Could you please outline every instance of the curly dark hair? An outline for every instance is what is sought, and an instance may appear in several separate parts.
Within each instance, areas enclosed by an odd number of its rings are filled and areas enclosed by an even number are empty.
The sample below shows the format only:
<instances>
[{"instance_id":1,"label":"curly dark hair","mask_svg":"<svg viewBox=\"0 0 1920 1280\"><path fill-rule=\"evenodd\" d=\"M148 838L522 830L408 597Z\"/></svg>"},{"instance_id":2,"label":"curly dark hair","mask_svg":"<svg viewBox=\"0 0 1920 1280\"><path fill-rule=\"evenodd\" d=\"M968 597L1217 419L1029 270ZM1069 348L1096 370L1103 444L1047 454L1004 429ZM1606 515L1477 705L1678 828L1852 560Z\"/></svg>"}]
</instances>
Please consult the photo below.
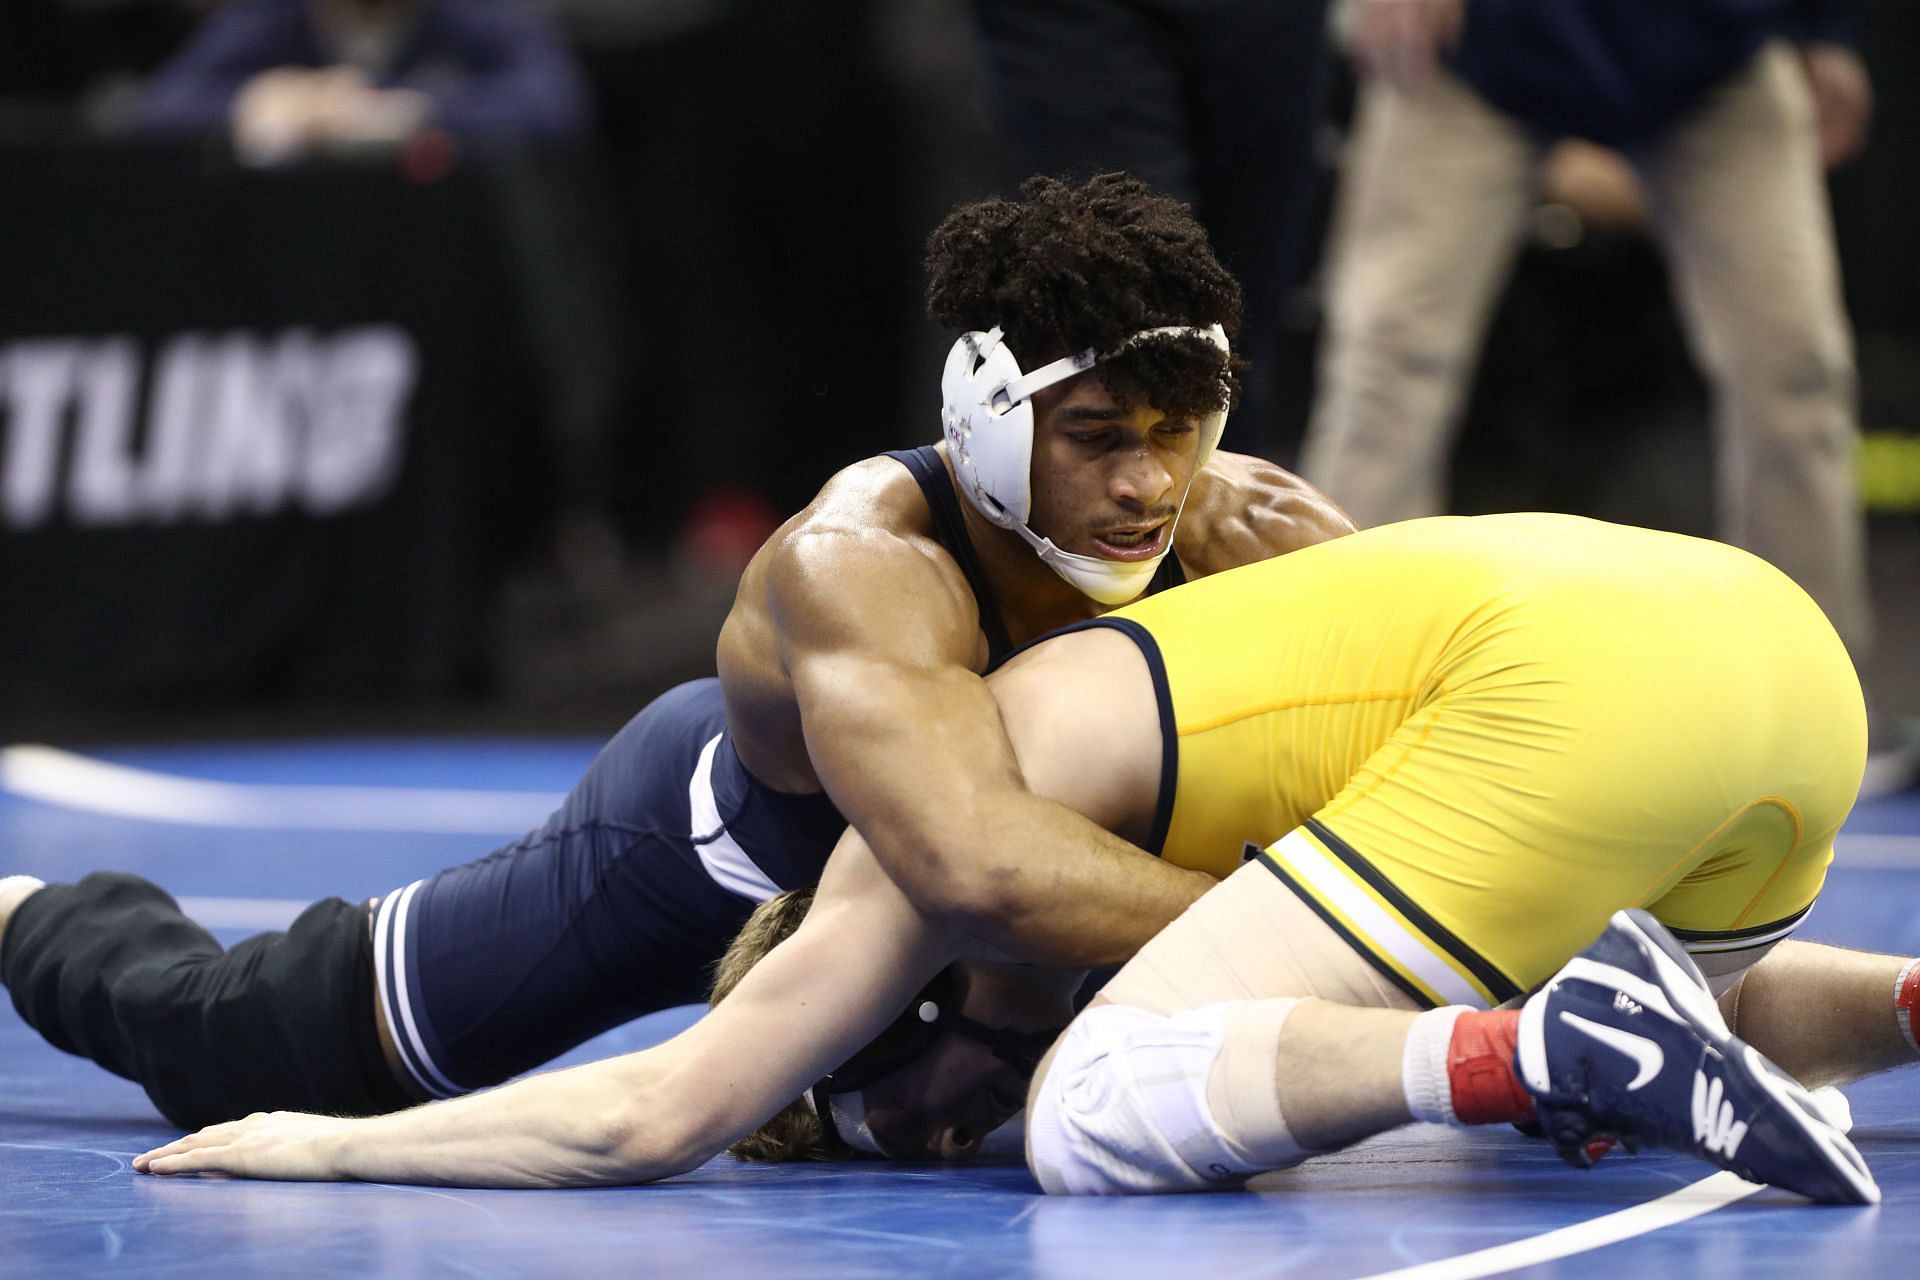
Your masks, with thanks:
<instances>
[{"instance_id":1,"label":"curly dark hair","mask_svg":"<svg viewBox=\"0 0 1920 1280\"><path fill-rule=\"evenodd\" d=\"M938 323L959 333L999 326L1025 369L1083 349L1120 353L1098 366L1101 379L1125 408L1134 390L1157 410L1177 417L1225 409L1238 391L1236 372L1246 366L1236 356L1223 362L1217 349L1200 337L1175 337L1121 345L1142 329L1178 325L1205 327L1219 322L1231 336L1241 325L1241 288L1216 257L1188 206L1123 173L1106 173L1077 186L1048 176L1031 178L1020 186L1020 199L991 198L959 207L931 234L926 255L928 314Z\"/></svg>"}]
</instances>

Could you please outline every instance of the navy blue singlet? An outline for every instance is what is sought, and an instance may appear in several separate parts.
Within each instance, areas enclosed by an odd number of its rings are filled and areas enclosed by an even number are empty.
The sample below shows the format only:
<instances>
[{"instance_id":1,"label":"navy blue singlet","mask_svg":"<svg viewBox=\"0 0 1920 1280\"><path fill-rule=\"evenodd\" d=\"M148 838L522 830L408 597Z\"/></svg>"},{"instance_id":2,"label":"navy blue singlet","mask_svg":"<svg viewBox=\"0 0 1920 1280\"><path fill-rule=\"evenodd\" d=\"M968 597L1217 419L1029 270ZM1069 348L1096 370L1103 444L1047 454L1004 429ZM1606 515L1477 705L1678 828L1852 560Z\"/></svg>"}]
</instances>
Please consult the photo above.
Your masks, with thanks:
<instances>
[{"instance_id":1,"label":"navy blue singlet","mask_svg":"<svg viewBox=\"0 0 1920 1280\"><path fill-rule=\"evenodd\" d=\"M825 794L792 795L768 788L743 768L727 730L718 679L683 684L655 700L613 738L546 824L505 848L385 895L375 914L375 981L403 1063L421 1093L444 1096L493 1083L548 1060L601 1031L662 1007L704 1000L712 966L756 904L781 890L813 884L846 823ZM930 446L889 454L909 468L926 496L939 538L971 584L994 665L1013 649L967 532L950 478L938 453ZM1175 557L1166 558L1148 590L1157 591L1185 580Z\"/></svg>"}]
</instances>

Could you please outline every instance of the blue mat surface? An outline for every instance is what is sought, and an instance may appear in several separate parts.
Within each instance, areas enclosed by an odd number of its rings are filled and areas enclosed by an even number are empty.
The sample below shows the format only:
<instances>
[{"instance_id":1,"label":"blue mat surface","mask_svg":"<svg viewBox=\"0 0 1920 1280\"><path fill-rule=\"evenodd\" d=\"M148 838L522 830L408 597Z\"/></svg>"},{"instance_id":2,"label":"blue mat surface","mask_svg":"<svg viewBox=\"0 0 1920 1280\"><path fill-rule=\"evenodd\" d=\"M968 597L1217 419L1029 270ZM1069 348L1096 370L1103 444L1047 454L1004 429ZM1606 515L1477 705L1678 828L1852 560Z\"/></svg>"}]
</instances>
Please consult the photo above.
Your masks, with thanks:
<instances>
[{"instance_id":1,"label":"blue mat surface","mask_svg":"<svg viewBox=\"0 0 1920 1280\"><path fill-rule=\"evenodd\" d=\"M1070 1201L1041 1198L1019 1167L747 1166L725 1158L653 1187L567 1192L515 1192L153 1179L131 1173L130 1157L174 1135L137 1087L45 1046L8 1008L0 1009L0 1273L9 1276L137 1274L156 1277L687 1275L1058 1277L1382 1277L1429 1280L1497 1274L1740 1277L1908 1277L1920 1252L1920 1125L1909 1071L1850 1087L1858 1140L1887 1196L1877 1209L1819 1209L1770 1189L1734 1197L1700 1165L1665 1155L1611 1157L1590 1174L1565 1168L1541 1145L1509 1131L1411 1128L1261 1182L1254 1193L1117 1201ZM488 850L511 834L246 826L247 806L209 810L222 825L126 816L21 796L11 766L0 773L0 870L63 880L102 867L140 872L194 903L228 941L283 922L315 896L369 896ZM244 788L305 787L419 789L428 821L447 788L509 794L530 827L588 763L595 742L416 740L98 750L87 759ZM1864 805L1850 825L1828 890L1800 936L1873 949L1920 953L1920 794ZM698 1012L679 1009L634 1023L581 1048L567 1062L640 1048L676 1031ZM1549 1262L1557 1231L1607 1243ZM1671 1208L1711 1209L1665 1226Z\"/></svg>"}]
</instances>

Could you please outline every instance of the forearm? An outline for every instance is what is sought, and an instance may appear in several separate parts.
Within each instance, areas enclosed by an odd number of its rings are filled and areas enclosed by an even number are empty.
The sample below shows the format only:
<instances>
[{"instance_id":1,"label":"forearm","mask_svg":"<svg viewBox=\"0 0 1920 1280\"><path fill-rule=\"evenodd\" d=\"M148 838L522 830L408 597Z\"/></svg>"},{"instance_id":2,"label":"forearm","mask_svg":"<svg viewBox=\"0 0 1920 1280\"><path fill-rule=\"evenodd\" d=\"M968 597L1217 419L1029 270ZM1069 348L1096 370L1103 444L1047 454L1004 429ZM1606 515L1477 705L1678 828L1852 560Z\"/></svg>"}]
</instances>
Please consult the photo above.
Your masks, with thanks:
<instances>
[{"instance_id":1,"label":"forearm","mask_svg":"<svg viewBox=\"0 0 1920 1280\"><path fill-rule=\"evenodd\" d=\"M1917 1055L1896 1027L1893 986L1906 960L1897 957L1850 951L1818 944L1787 941L1757 963L1721 1001L1734 1031L1810 1088L1836 1084L1914 1062Z\"/></svg>"},{"instance_id":2,"label":"forearm","mask_svg":"<svg viewBox=\"0 0 1920 1280\"><path fill-rule=\"evenodd\" d=\"M673 1096L671 1081L645 1079L656 1074L639 1055L531 1077L496 1090L361 1120L276 1112L209 1127L135 1159L137 1171L159 1174L217 1173L280 1180L356 1180L412 1184L518 1188L629 1184L667 1177L698 1165L722 1144L698 1145L684 1113L667 1114L657 1100Z\"/></svg>"},{"instance_id":3,"label":"forearm","mask_svg":"<svg viewBox=\"0 0 1920 1280\"><path fill-rule=\"evenodd\" d=\"M428 1105L366 1121L363 1126L348 1130L338 1155L341 1176L366 1181L497 1187L558 1187L641 1183L667 1177L695 1166L705 1157L677 1152L666 1142L653 1140L621 1104L607 1100L604 1089L565 1071L533 1077L484 1094Z\"/></svg>"},{"instance_id":4,"label":"forearm","mask_svg":"<svg viewBox=\"0 0 1920 1280\"><path fill-rule=\"evenodd\" d=\"M954 891L946 915L955 926L1022 961L1073 968L1102 967L1122 963L1217 882L1209 875L1173 866L1102 829L1063 805L1023 792L998 800L980 828L980 862L970 873L971 885Z\"/></svg>"}]
</instances>

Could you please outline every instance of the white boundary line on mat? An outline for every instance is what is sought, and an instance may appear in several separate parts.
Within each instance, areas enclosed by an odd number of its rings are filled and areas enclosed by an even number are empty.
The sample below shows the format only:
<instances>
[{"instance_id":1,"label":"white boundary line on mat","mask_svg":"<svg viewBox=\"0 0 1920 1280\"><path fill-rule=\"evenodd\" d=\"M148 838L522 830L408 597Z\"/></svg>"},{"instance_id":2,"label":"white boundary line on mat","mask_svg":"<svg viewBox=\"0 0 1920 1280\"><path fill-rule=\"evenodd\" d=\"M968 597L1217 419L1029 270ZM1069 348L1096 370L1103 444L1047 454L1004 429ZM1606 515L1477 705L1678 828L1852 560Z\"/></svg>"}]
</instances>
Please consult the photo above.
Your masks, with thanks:
<instances>
[{"instance_id":1,"label":"white boundary line on mat","mask_svg":"<svg viewBox=\"0 0 1920 1280\"><path fill-rule=\"evenodd\" d=\"M1724 1170L1650 1201L1597 1218L1513 1242L1452 1257L1370 1275L1363 1280L1475 1280L1593 1250L1698 1217L1765 1189Z\"/></svg>"},{"instance_id":2,"label":"white boundary line on mat","mask_svg":"<svg viewBox=\"0 0 1920 1280\"><path fill-rule=\"evenodd\" d=\"M1836 839L1836 866L1841 869L1920 869L1920 835L1876 834L1851 834L1843 831Z\"/></svg>"},{"instance_id":3,"label":"white boundary line on mat","mask_svg":"<svg viewBox=\"0 0 1920 1280\"><path fill-rule=\"evenodd\" d=\"M189 778L111 763L43 745L17 745L0 748L0 791L46 804L143 821L224 828L414 832L499 835L517 834L542 821L562 800L560 793L400 787L249 784Z\"/></svg>"},{"instance_id":4,"label":"white boundary line on mat","mask_svg":"<svg viewBox=\"0 0 1920 1280\"><path fill-rule=\"evenodd\" d=\"M231 929L255 932L284 929L312 903L305 900L220 897L180 897L178 901L183 914L208 929Z\"/></svg>"}]
</instances>

